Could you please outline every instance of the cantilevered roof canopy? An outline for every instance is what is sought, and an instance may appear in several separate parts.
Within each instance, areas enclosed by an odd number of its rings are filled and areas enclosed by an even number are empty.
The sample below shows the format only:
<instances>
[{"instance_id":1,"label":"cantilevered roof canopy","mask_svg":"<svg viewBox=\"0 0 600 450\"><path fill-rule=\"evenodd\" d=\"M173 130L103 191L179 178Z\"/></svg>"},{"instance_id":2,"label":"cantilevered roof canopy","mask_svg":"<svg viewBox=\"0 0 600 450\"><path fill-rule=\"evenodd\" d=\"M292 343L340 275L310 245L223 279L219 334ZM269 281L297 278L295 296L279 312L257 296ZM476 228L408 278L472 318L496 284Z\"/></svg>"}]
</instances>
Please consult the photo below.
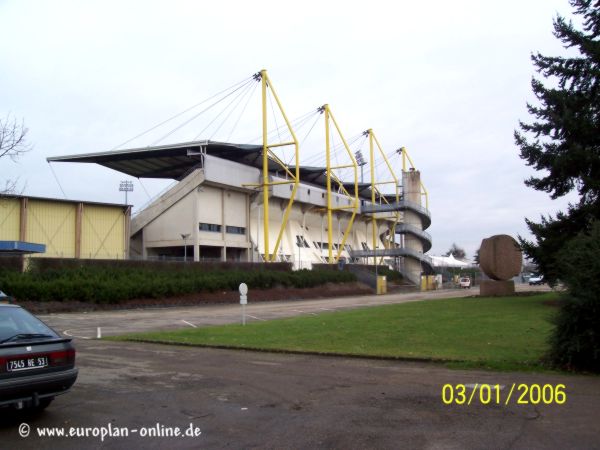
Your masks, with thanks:
<instances>
[{"instance_id":1,"label":"cantilevered roof canopy","mask_svg":"<svg viewBox=\"0 0 600 450\"><path fill-rule=\"evenodd\" d=\"M195 141L175 144L75 155L52 157L47 158L47 162L62 162L95 163L129 175L138 178L159 178L181 180L193 170L202 166L202 153L262 169L262 145L237 144L209 141ZM326 168L315 166L303 166L299 168L301 181L322 187L326 187ZM370 183L359 183L360 197L370 199ZM269 160L269 171L283 176L284 172L281 166L273 161ZM344 187L352 192L354 188L354 182L344 182ZM288 166L289 170L293 172L295 167Z\"/></svg>"},{"instance_id":2,"label":"cantilevered roof canopy","mask_svg":"<svg viewBox=\"0 0 600 450\"><path fill-rule=\"evenodd\" d=\"M47 158L47 162L64 162L95 163L138 178L163 178L180 180L194 168L202 164L201 152L205 152L218 157L256 166L261 163L260 156L263 146L225 143L209 141L195 141L170 145L155 146L96 153L54 157Z\"/></svg>"}]
</instances>

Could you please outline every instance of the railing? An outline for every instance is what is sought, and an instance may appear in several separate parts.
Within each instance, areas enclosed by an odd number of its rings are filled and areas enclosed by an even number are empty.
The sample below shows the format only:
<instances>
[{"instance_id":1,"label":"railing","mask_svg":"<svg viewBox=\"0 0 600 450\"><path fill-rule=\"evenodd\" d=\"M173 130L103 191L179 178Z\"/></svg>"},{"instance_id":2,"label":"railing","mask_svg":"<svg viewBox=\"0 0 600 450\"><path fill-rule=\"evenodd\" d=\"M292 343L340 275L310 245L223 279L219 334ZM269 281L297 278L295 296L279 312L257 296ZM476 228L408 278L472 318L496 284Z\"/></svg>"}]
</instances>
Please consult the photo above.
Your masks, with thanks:
<instances>
[{"instance_id":1,"label":"railing","mask_svg":"<svg viewBox=\"0 0 600 450\"><path fill-rule=\"evenodd\" d=\"M413 258L429 266L430 269L433 269L433 262L430 257L412 249L406 248L388 248L390 249L364 250L353 250L349 253L351 257L382 257L388 256L392 257L397 256Z\"/></svg>"},{"instance_id":2,"label":"railing","mask_svg":"<svg viewBox=\"0 0 600 450\"><path fill-rule=\"evenodd\" d=\"M399 211L410 210L420 215L423 220L423 229L428 228L431 224L431 215L428 209L416 203L405 200L400 200L402 201L386 204L369 204L361 206L361 214L371 214L384 212Z\"/></svg>"},{"instance_id":3,"label":"railing","mask_svg":"<svg viewBox=\"0 0 600 450\"><path fill-rule=\"evenodd\" d=\"M432 243L432 238L430 234L422 230L418 227L414 225L410 224L400 224L396 226L395 231L398 234L411 234L415 236L421 240L423 245L423 251L426 252L431 249Z\"/></svg>"}]
</instances>

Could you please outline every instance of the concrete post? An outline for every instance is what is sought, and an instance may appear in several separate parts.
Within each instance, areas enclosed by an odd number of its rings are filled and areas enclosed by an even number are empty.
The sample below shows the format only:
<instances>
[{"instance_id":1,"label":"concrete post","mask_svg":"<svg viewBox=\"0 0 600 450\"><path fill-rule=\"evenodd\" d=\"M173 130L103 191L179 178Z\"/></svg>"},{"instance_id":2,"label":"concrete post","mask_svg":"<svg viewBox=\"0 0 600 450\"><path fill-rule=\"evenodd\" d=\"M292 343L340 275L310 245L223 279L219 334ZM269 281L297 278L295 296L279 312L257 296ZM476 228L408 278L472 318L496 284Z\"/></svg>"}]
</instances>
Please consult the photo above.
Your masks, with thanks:
<instances>
[{"instance_id":1,"label":"concrete post","mask_svg":"<svg viewBox=\"0 0 600 450\"><path fill-rule=\"evenodd\" d=\"M194 221L192 229L193 231L193 238L194 245L193 258L194 262L200 261L200 239L199 234L200 212L200 193L199 188L196 188L194 192Z\"/></svg>"}]
</instances>

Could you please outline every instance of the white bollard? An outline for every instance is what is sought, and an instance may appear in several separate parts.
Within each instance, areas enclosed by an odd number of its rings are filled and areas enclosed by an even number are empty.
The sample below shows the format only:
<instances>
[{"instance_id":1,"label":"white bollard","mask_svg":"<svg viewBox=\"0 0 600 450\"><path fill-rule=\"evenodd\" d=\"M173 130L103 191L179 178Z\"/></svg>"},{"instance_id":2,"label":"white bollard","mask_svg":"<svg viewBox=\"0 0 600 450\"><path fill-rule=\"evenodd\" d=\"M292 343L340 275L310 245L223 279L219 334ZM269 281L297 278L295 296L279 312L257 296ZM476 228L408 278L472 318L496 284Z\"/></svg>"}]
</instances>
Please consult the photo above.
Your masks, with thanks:
<instances>
[{"instance_id":1,"label":"white bollard","mask_svg":"<svg viewBox=\"0 0 600 450\"><path fill-rule=\"evenodd\" d=\"M245 307L247 303L247 296L248 288L246 284L242 282L239 286L240 298L240 303L242 307L242 325L245 325L246 320L245 317Z\"/></svg>"}]
</instances>

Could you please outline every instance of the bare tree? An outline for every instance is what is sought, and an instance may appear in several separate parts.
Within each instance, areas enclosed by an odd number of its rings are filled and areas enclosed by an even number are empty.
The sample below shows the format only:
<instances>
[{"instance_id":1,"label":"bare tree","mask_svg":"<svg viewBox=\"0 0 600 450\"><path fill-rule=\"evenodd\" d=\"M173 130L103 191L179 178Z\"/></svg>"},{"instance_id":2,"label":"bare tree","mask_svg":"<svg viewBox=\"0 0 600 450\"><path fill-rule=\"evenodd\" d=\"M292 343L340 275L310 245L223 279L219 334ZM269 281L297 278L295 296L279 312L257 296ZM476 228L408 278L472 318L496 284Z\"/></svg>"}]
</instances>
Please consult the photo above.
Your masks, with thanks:
<instances>
[{"instance_id":1,"label":"bare tree","mask_svg":"<svg viewBox=\"0 0 600 450\"><path fill-rule=\"evenodd\" d=\"M19 123L17 119L8 114L5 119L0 118L0 158L9 157L12 161L16 161L21 155L31 150L31 146L26 139L28 131L23 120ZM15 193L17 186L18 179L6 179L0 189L0 194L11 194Z\"/></svg>"}]
</instances>

